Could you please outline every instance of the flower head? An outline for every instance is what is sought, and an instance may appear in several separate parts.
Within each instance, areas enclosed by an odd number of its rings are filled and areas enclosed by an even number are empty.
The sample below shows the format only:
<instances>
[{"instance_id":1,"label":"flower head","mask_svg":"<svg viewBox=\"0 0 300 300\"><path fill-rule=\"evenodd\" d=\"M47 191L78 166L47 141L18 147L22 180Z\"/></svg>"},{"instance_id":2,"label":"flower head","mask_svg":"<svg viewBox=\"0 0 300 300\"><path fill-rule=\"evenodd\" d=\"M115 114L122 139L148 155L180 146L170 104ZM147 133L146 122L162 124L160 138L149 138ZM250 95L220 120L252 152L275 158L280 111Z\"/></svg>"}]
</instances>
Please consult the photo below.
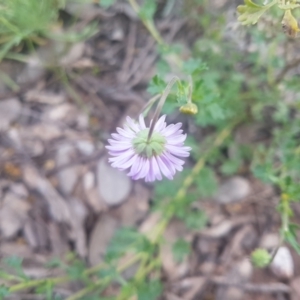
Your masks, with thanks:
<instances>
[{"instance_id":1,"label":"flower head","mask_svg":"<svg viewBox=\"0 0 300 300\"><path fill-rule=\"evenodd\" d=\"M157 180L161 180L163 175L169 179L173 179L176 171L182 171L183 167L184 161L177 157L188 157L191 148L183 146L186 138L186 134L182 134L181 123L173 124L167 126L165 122L165 115L158 120L150 137L148 137L150 128L145 125L144 117L140 115L138 123L133 120L129 117L126 118L126 123L123 128L117 128L117 133L112 133L112 139L107 140L110 145L106 147L112 157L109 161L113 167L123 170L130 169L128 175L135 180L145 178L145 181L150 182Z\"/></svg>"}]
</instances>

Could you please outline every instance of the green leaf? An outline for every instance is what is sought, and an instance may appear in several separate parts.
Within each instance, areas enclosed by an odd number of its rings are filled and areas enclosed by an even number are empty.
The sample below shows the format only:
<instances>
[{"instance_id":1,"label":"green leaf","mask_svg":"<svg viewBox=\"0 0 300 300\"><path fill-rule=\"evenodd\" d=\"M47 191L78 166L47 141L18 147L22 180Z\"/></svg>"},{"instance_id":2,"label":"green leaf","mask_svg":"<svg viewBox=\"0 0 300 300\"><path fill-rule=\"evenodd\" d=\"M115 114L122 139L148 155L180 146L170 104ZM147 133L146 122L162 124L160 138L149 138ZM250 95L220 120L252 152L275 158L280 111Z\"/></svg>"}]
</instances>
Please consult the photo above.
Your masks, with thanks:
<instances>
[{"instance_id":1,"label":"green leaf","mask_svg":"<svg viewBox=\"0 0 300 300\"><path fill-rule=\"evenodd\" d=\"M283 232L285 240L292 246L297 253L299 256L300 254L300 247L299 243L297 239L297 232L299 229L299 225L290 223L289 226L288 231L285 231Z\"/></svg>"},{"instance_id":2,"label":"green leaf","mask_svg":"<svg viewBox=\"0 0 300 300\"><path fill-rule=\"evenodd\" d=\"M138 287L138 293L137 291L138 296L138 300L155 300L161 295L162 291L162 287L161 283L157 280L151 280L153 281L143 283L143 284Z\"/></svg>"},{"instance_id":3,"label":"green leaf","mask_svg":"<svg viewBox=\"0 0 300 300\"><path fill-rule=\"evenodd\" d=\"M63 300L63 296L59 295L54 295L54 296L53 300ZM103 298L103 300L104 300L104 299Z\"/></svg>"},{"instance_id":4,"label":"green leaf","mask_svg":"<svg viewBox=\"0 0 300 300\"><path fill-rule=\"evenodd\" d=\"M166 101L162 109L162 113L168 115L173 114L176 109L177 109L178 105L173 102L169 101Z\"/></svg>"},{"instance_id":5,"label":"green leaf","mask_svg":"<svg viewBox=\"0 0 300 300\"><path fill-rule=\"evenodd\" d=\"M119 295L118 295L120 299L129 299L134 295L136 294L136 288L134 283L133 282L122 286L121 291L120 289Z\"/></svg>"},{"instance_id":6,"label":"green leaf","mask_svg":"<svg viewBox=\"0 0 300 300\"><path fill-rule=\"evenodd\" d=\"M272 166L269 162L264 163L266 164L253 164L252 169L251 167L253 173L255 177L267 183L274 183L273 167Z\"/></svg>"},{"instance_id":7,"label":"green leaf","mask_svg":"<svg viewBox=\"0 0 300 300\"><path fill-rule=\"evenodd\" d=\"M166 86L166 85L165 81L162 78L157 75L155 75L150 82L147 90L148 90L149 93L153 95L162 93L164 90Z\"/></svg>"},{"instance_id":8,"label":"green leaf","mask_svg":"<svg viewBox=\"0 0 300 300\"><path fill-rule=\"evenodd\" d=\"M296 8L300 7L300 4L293 3L285 4L280 4L279 2L278 7L279 8L283 10L292 10Z\"/></svg>"},{"instance_id":9,"label":"green leaf","mask_svg":"<svg viewBox=\"0 0 300 300\"><path fill-rule=\"evenodd\" d=\"M217 103L212 103L212 104L207 107L207 108L214 119L221 119L221 120L225 119L225 116L224 111L221 106Z\"/></svg>"},{"instance_id":10,"label":"green leaf","mask_svg":"<svg viewBox=\"0 0 300 300\"><path fill-rule=\"evenodd\" d=\"M12 256L8 257L3 259L5 260L3 260L5 264L15 270L16 273L21 277L26 279L28 278L24 273L22 267L22 263L23 259L19 257L15 256Z\"/></svg>"},{"instance_id":11,"label":"green leaf","mask_svg":"<svg viewBox=\"0 0 300 300\"><path fill-rule=\"evenodd\" d=\"M180 188L183 180L191 171L190 169L186 168L182 171L183 172L178 173L172 181L165 179L156 183L155 186L155 197L160 203L163 197L164 199L165 197L170 198L174 197Z\"/></svg>"},{"instance_id":12,"label":"green leaf","mask_svg":"<svg viewBox=\"0 0 300 300\"><path fill-rule=\"evenodd\" d=\"M86 267L83 261L77 260L75 260L72 265L67 268L67 273L73 280L82 279L86 279L86 275L84 275L84 270L85 272Z\"/></svg>"},{"instance_id":13,"label":"green leaf","mask_svg":"<svg viewBox=\"0 0 300 300\"><path fill-rule=\"evenodd\" d=\"M172 252L175 260L180 263L181 262L182 262L184 258L188 256L191 250L191 248L190 243L189 243L182 239L178 239L173 245L172 248Z\"/></svg>"},{"instance_id":14,"label":"green leaf","mask_svg":"<svg viewBox=\"0 0 300 300\"><path fill-rule=\"evenodd\" d=\"M10 294L9 289L5 286L0 286L0 299L2 299Z\"/></svg>"},{"instance_id":15,"label":"green leaf","mask_svg":"<svg viewBox=\"0 0 300 300\"><path fill-rule=\"evenodd\" d=\"M226 160L222 165L221 168L221 172L225 175L232 175L236 173L239 168L241 164L241 160L239 159L234 159L230 160Z\"/></svg>"},{"instance_id":16,"label":"green leaf","mask_svg":"<svg viewBox=\"0 0 300 300\"><path fill-rule=\"evenodd\" d=\"M45 267L50 268L54 268L62 266L63 264L61 260L58 258L57 257L50 259L47 263L46 261Z\"/></svg>"},{"instance_id":17,"label":"green leaf","mask_svg":"<svg viewBox=\"0 0 300 300\"><path fill-rule=\"evenodd\" d=\"M22 263L23 259L17 256L12 256L4 258L4 263L8 266L16 270L18 270L22 268Z\"/></svg>"},{"instance_id":18,"label":"green leaf","mask_svg":"<svg viewBox=\"0 0 300 300\"><path fill-rule=\"evenodd\" d=\"M113 261L121 256L130 249L139 252L145 252L152 253L153 247L150 241L142 234L134 229L130 228L120 228L115 234L108 247L106 255L106 259L109 261Z\"/></svg>"},{"instance_id":19,"label":"green leaf","mask_svg":"<svg viewBox=\"0 0 300 300\"><path fill-rule=\"evenodd\" d=\"M178 82L177 87L176 100L180 106L186 104L188 100L189 87L187 83L183 82L179 83Z\"/></svg>"},{"instance_id":20,"label":"green leaf","mask_svg":"<svg viewBox=\"0 0 300 300\"><path fill-rule=\"evenodd\" d=\"M206 214L205 213L205 212L197 210L192 210L187 212L183 220L188 228L197 230L200 229L204 228L206 226L208 219Z\"/></svg>"},{"instance_id":21,"label":"green leaf","mask_svg":"<svg viewBox=\"0 0 300 300\"><path fill-rule=\"evenodd\" d=\"M256 24L261 16L271 7L277 3L277 0L274 0L270 3L266 5L259 5L255 3L251 0L244 0L245 5L241 5L237 7L237 10L240 15L237 19L244 25L251 25Z\"/></svg>"},{"instance_id":22,"label":"green leaf","mask_svg":"<svg viewBox=\"0 0 300 300\"><path fill-rule=\"evenodd\" d=\"M99 5L105 8L108 8L113 5L116 1L117 0L100 0L99 3Z\"/></svg>"},{"instance_id":23,"label":"green leaf","mask_svg":"<svg viewBox=\"0 0 300 300\"><path fill-rule=\"evenodd\" d=\"M197 72L197 75L199 75L199 72L203 71L208 69L207 64L205 63L200 59L199 59L192 58L184 62L183 67L183 71L190 75L191 75L196 72Z\"/></svg>"},{"instance_id":24,"label":"green leaf","mask_svg":"<svg viewBox=\"0 0 300 300\"><path fill-rule=\"evenodd\" d=\"M195 179L195 181L197 188L198 196L203 197L208 197L213 195L217 189L217 180L214 172L212 168L205 167L202 170L199 174Z\"/></svg>"},{"instance_id":25,"label":"green leaf","mask_svg":"<svg viewBox=\"0 0 300 300\"><path fill-rule=\"evenodd\" d=\"M143 4L140 8L139 15L142 18L140 19L149 20L153 19L153 17L156 11L157 6L155 2L156 1L150 0L145 0Z\"/></svg>"},{"instance_id":26,"label":"green leaf","mask_svg":"<svg viewBox=\"0 0 300 300\"><path fill-rule=\"evenodd\" d=\"M169 65L165 60L161 59L157 62L156 66L157 68L157 72L161 75L165 75L170 72L170 67Z\"/></svg>"},{"instance_id":27,"label":"green leaf","mask_svg":"<svg viewBox=\"0 0 300 300\"><path fill-rule=\"evenodd\" d=\"M99 278L117 278L119 275L115 267L113 266L108 266L104 268L99 271L98 274Z\"/></svg>"}]
</instances>

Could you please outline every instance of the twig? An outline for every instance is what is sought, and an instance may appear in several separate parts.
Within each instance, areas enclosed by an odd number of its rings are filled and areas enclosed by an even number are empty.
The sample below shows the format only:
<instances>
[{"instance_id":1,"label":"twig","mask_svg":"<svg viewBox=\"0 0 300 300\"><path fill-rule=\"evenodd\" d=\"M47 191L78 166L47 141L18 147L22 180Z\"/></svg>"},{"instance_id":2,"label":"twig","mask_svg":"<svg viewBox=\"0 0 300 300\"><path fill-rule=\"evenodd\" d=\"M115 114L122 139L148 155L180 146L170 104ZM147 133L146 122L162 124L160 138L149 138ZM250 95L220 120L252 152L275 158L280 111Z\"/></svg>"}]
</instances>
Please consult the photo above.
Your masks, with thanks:
<instances>
[{"instance_id":1,"label":"twig","mask_svg":"<svg viewBox=\"0 0 300 300\"><path fill-rule=\"evenodd\" d=\"M231 282L227 280L223 277L219 277L218 276L208 279L212 282L219 285L231 286L235 286L239 288L248 292L257 293L289 293L291 292L291 288L287 285L282 283L275 283L259 284L247 283Z\"/></svg>"},{"instance_id":2,"label":"twig","mask_svg":"<svg viewBox=\"0 0 300 300\"><path fill-rule=\"evenodd\" d=\"M132 76L134 78L130 81L134 81L137 76L139 78L143 76L140 74L142 70L145 70L145 66L144 64L146 60L146 59L150 54L150 53L153 49L155 45L155 41L151 38L149 36L145 46L140 53L139 57L136 59L135 60L130 70L129 71L127 76L129 83L128 81L129 86L133 86L134 84L129 81L129 80ZM155 55L155 59L156 58L158 54L156 53L151 56ZM149 63L145 64L148 65L149 65Z\"/></svg>"},{"instance_id":3,"label":"twig","mask_svg":"<svg viewBox=\"0 0 300 300\"><path fill-rule=\"evenodd\" d=\"M131 22L130 25L129 31L127 44L126 48L126 52L125 59L124 59L120 74L119 73L119 78L121 82L125 83L128 81L129 77L129 68L133 60L135 49L136 38L137 26L136 22Z\"/></svg>"},{"instance_id":4,"label":"twig","mask_svg":"<svg viewBox=\"0 0 300 300\"><path fill-rule=\"evenodd\" d=\"M285 66L281 71L277 77L275 81L275 84L279 84L288 72L293 69L299 66L300 62L300 58L298 58L296 59L290 63Z\"/></svg>"}]
</instances>

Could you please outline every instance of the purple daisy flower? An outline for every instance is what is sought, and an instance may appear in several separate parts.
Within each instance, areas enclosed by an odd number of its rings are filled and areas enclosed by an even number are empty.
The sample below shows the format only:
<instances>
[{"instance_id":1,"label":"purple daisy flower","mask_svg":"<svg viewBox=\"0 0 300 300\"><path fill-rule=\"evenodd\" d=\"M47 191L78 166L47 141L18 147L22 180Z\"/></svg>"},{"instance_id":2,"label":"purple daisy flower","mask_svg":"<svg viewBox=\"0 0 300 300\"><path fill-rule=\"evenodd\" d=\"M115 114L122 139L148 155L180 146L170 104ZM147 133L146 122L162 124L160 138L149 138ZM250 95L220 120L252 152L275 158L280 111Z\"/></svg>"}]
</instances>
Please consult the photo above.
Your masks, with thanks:
<instances>
[{"instance_id":1,"label":"purple daisy flower","mask_svg":"<svg viewBox=\"0 0 300 300\"><path fill-rule=\"evenodd\" d=\"M114 157L108 159L112 166L120 170L125 170L130 168L128 175L134 180L145 178L145 182L151 182L162 179L163 175L171 180L177 171L182 171L183 167L184 161L177 157L188 157L191 148L183 146L186 138L186 134L182 134L181 123L167 125L165 121L165 115L160 118L155 125L150 138L148 138L150 128L145 125L144 117L140 114L138 123L133 120L129 117L126 118L127 123L121 128L116 129L117 133L112 133L112 139L107 140L110 145L105 147L109 150L109 154ZM152 122L151 120L150 127Z\"/></svg>"}]
</instances>

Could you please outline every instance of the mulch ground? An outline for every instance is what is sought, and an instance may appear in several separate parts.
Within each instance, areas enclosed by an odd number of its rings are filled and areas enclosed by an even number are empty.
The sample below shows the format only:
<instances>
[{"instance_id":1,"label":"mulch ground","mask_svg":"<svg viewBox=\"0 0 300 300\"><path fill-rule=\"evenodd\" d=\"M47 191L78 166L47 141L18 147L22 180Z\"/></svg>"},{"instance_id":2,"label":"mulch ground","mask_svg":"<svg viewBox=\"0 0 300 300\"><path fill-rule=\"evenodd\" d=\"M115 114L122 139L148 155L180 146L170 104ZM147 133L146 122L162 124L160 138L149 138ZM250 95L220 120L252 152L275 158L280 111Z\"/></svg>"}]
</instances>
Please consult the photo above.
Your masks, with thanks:
<instances>
[{"instance_id":1,"label":"mulch ground","mask_svg":"<svg viewBox=\"0 0 300 300\"><path fill-rule=\"evenodd\" d=\"M94 19L99 22L99 32L87 41L63 45L59 42L50 42L28 57L27 64L6 60L1 63L0 69L13 79L17 88L0 82L0 258L16 255L24 258L24 273L36 278L55 275L58 271L45 269L44 264L55 256L64 259L66 253L73 251L89 265L95 265L102 260L109 242L116 230L123 226L153 226L156 220L150 212L152 197L152 186L141 182L132 182L123 174L119 174L107 164L107 155L104 147L109 134L122 124L126 116L136 117L149 98L146 88L155 71L159 53L155 42L129 6L119 2L110 11L94 10L87 5L76 26L80 29ZM264 270L254 269L249 260L250 251L261 245L270 250L277 245L280 220L275 208L279 200L277 192L272 188L249 176L237 176L238 180L234 183L225 178L220 178L221 186L233 184L233 190L247 187L235 203L220 204L215 201L199 199L199 206L204 208L209 218L209 227L198 231L187 231L183 224L176 220L172 221L165 234L165 240L171 243L180 237L188 240L192 246L192 254L181 263L174 262L169 245L163 249L162 256L165 288L163 299L174 300L212 299L227 300L241 299L245 300L300 299L299 282L299 257L291 250L294 266L293 275L279 274L269 269ZM170 14L166 17L158 17L156 24L166 42L183 44L188 50L199 33L185 18ZM67 296L79 288L75 285L65 287L62 293ZM22 294L12 299L36 299Z\"/></svg>"}]
</instances>

